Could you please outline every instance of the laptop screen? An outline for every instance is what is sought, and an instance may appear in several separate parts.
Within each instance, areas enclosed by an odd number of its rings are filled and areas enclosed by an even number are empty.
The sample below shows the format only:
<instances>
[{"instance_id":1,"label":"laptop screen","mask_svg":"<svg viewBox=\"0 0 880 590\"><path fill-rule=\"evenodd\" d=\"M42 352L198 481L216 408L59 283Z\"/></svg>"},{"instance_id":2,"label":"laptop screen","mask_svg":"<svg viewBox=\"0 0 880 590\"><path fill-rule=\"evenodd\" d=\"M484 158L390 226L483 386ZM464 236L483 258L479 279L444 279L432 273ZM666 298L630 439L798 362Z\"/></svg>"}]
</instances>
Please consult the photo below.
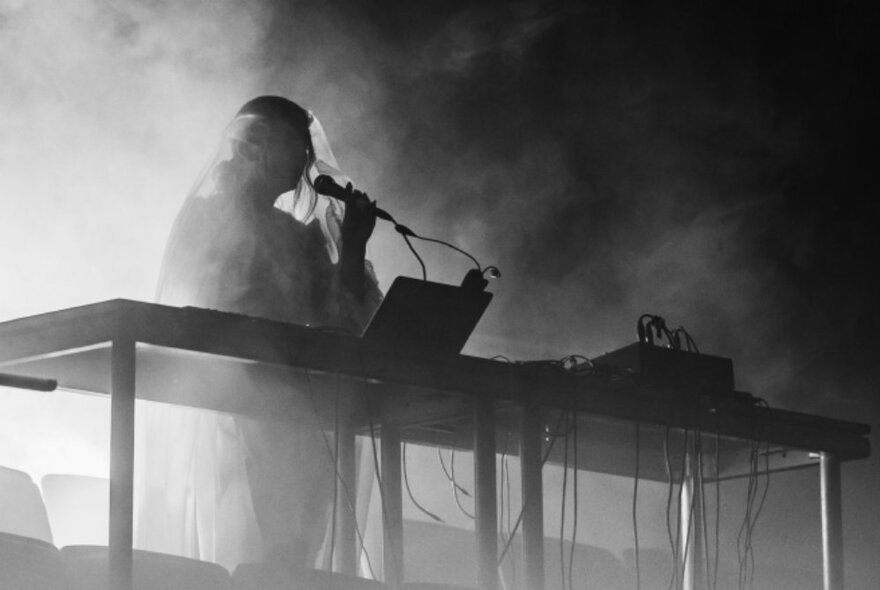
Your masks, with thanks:
<instances>
[{"instance_id":1,"label":"laptop screen","mask_svg":"<svg viewBox=\"0 0 880 590\"><path fill-rule=\"evenodd\" d=\"M396 277L363 334L365 340L396 348L411 349L434 353L459 354L482 316L493 296L490 292L405 277Z\"/></svg>"}]
</instances>

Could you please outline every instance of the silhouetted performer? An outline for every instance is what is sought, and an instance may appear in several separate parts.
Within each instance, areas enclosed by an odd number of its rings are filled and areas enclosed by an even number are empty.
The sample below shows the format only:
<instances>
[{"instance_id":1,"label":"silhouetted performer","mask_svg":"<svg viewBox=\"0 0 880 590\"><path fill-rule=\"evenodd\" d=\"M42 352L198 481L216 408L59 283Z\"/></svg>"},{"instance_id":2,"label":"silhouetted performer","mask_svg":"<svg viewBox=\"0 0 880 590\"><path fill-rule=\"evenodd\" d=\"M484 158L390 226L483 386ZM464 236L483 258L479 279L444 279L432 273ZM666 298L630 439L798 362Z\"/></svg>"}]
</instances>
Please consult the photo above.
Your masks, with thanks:
<instances>
[{"instance_id":1,"label":"silhouetted performer","mask_svg":"<svg viewBox=\"0 0 880 590\"><path fill-rule=\"evenodd\" d=\"M317 194L311 183L318 174L329 174L344 186L348 180L340 171L318 120L309 112L283 97L263 96L246 103L225 130L220 147L186 199L169 237L156 296L160 303L204 307L293 323L334 327L359 334L382 298L373 271L364 254L375 224L373 208L366 196L356 192L356 204L348 206ZM322 544L330 514L334 471L332 460L317 425L293 428L288 420L260 421L192 410L153 407L141 412L139 456L141 484L136 494L135 546L216 561L230 568L241 562L280 559L288 564L311 566Z\"/></svg>"}]
</instances>

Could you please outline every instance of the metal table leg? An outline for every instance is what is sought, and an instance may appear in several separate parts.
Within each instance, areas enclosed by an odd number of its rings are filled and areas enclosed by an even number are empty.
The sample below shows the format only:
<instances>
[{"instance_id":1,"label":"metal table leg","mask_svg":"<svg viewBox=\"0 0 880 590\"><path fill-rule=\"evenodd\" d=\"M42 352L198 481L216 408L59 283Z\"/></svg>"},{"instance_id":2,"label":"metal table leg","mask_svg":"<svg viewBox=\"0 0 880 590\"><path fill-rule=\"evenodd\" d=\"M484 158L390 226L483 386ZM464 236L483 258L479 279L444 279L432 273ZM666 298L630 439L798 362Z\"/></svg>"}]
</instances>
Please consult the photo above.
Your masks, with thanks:
<instances>
[{"instance_id":1,"label":"metal table leg","mask_svg":"<svg viewBox=\"0 0 880 590\"><path fill-rule=\"evenodd\" d=\"M108 578L110 588L114 590L132 590L133 493L134 451L135 374L135 341L128 339L116 339L111 344L111 417L109 515Z\"/></svg>"},{"instance_id":2,"label":"metal table leg","mask_svg":"<svg viewBox=\"0 0 880 590\"><path fill-rule=\"evenodd\" d=\"M474 419L475 520L477 559L477 585L480 590L498 590L497 562L498 553L497 534L495 421L494 400L487 398L477 398L475 402Z\"/></svg>"},{"instance_id":3,"label":"metal table leg","mask_svg":"<svg viewBox=\"0 0 880 590\"><path fill-rule=\"evenodd\" d=\"M843 542L842 527L841 473L840 460L834 454L822 453L820 459L821 514L822 530L823 572L823 590L844 590Z\"/></svg>"},{"instance_id":4,"label":"metal table leg","mask_svg":"<svg viewBox=\"0 0 880 590\"><path fill-rule=\"evenodd\" d=\"M356 473L355 456L356 434L349 417L340 420L337 434L338 438L337 477L342 481L338 481L339 491L337 495L336 514L336 549L334 557L334 571L356 576L358 568L356 516Z\"/></svg>"},{"instance_id":5,"label":"metal table leg","mask_svg":"<svg viewBox=\"0 0 880 590\"><path fill-rule=\"evenodd\" d=\"M689 460L685 472L682 476L679 511L679 523L680 537L679 541L680 561L679 566L681 570L681 589L686 590L694 590L694 572L695 566L694 561L692 536L694 524L693 519L692 504L694 500L694 491L693 480L690 470Z\"/></svg>"},{"instance_id":6,"label":"metal table leg","mask_svg":"<svg viewBox=\"0 0 880 590\"><path fill-rule=\"evenodd\" d=\"M679 521L681 534L680 543L681 561L680 565L682 573L681 580L681 589L686 590L695 590L706 585L704 568L705 564L703 529L702 492L699 483L699 465L700 457L696 440L690 440L687 444L687 455L685 459L685 470L682 476L682 483L681 502L679 506Z\"/></svg>"},{"instance_id":7,"label":"metal table leg","mask_svg":"<svg viewBox=\"0 0 880 590\"><path fill-rule=\"evenodd\" d=\"M544 544L543 511L542 448L542 419L540 409L534 406L523 406L521 410L520 437L521 481L523 504L523 522L522 526L523 542L523 556L525 583L525 588L544 588Z\"/></svg>"},{"instance_id":8,"label":"metal table leg","mask_svg":"<svg viewBox=\"0 0 880 590\"><path fill-rule=\"evenodd\" d=\"M381 435L381 479L383 487L384 513L385 517L383 525L384 537L384 577L386 585L392 590L398 590L403 582L404 566L403 543L403 525L401 479L401 436L398 428L383 425Z\"/></svg>"}]
</instances>

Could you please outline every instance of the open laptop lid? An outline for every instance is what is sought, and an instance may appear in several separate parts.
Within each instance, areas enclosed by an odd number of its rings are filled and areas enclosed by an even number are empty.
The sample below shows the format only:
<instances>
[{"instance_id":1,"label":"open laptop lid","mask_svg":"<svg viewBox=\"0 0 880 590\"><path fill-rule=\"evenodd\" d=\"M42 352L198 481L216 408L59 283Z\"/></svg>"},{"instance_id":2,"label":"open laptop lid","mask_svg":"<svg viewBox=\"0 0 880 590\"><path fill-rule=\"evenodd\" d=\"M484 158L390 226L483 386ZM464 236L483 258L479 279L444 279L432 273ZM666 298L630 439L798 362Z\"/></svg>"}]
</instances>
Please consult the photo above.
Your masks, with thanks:
<instances>
[{"instance_id":1,"label":"open laptop lid","mask_svg":"<svg viewBox=\"0 0 880 590\"><path fill-rule=\"evenodd\" d=\"M399 276L393 282L382 303L373 316L363 334L363 339L396 348L414 349L435 353L459 354L492 299L492 292Z\"/></svg>"}]
</instances>

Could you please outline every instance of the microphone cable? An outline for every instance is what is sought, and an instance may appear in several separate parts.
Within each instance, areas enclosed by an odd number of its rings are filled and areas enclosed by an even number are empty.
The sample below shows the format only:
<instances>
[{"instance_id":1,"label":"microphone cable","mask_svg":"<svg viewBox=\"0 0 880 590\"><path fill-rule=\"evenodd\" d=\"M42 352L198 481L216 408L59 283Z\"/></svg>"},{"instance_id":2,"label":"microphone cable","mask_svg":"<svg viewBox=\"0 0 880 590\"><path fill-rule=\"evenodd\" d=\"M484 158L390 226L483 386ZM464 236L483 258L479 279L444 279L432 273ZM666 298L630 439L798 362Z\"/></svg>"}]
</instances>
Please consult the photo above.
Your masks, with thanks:
<instances>
[{"instance_id":1,"label":"microphone cable","mask_svg":"<svg viewBox=\"0 0 880 590\"><path fill-rule=\"evenodd\" d=\"M369 202L377 218L390 222L393 226L395 231L401 235L420 265L423 280L427 281L427 271L424 261L411 243L410 238L441 244L454 250L468 257L474 263L482 278L487 275L491 278L500 278L501 274L498 268L494 266L483 267L475 257L461 248L443 240L421 236L417 234L408 227L397 222L391 214L377 207L375 201ZM313 184L317 192L337 199L347 204L351 204L357 199L354 195L355 190L350 182L346 187L342 187L330 176L322 174L316 177ZM361 193L365 198L369 200L365 193Z\"/></svg>"},{"instance_id":2,"label":"microphone cable","mask_svg":"<svg viewBox=\"0 0 880 590\"><path fill-rule=\"evenodd\" d=\"M440 244L460 253L470 259L474 264L481 277L487 276L493 279L500 278L501 274L499 269L495 266L488 266L483 268L479 261L471 254L459 247L446 241L434 238L425 237L417 234L408 227L398 223L392 219L390 221L394 224L394 229L401 235L409 248L419 262L422 272L422 280L427 280L427 275L425 263L412 244L409 238L414 238L422 241Z\"/></svg>"}]
</instances>

